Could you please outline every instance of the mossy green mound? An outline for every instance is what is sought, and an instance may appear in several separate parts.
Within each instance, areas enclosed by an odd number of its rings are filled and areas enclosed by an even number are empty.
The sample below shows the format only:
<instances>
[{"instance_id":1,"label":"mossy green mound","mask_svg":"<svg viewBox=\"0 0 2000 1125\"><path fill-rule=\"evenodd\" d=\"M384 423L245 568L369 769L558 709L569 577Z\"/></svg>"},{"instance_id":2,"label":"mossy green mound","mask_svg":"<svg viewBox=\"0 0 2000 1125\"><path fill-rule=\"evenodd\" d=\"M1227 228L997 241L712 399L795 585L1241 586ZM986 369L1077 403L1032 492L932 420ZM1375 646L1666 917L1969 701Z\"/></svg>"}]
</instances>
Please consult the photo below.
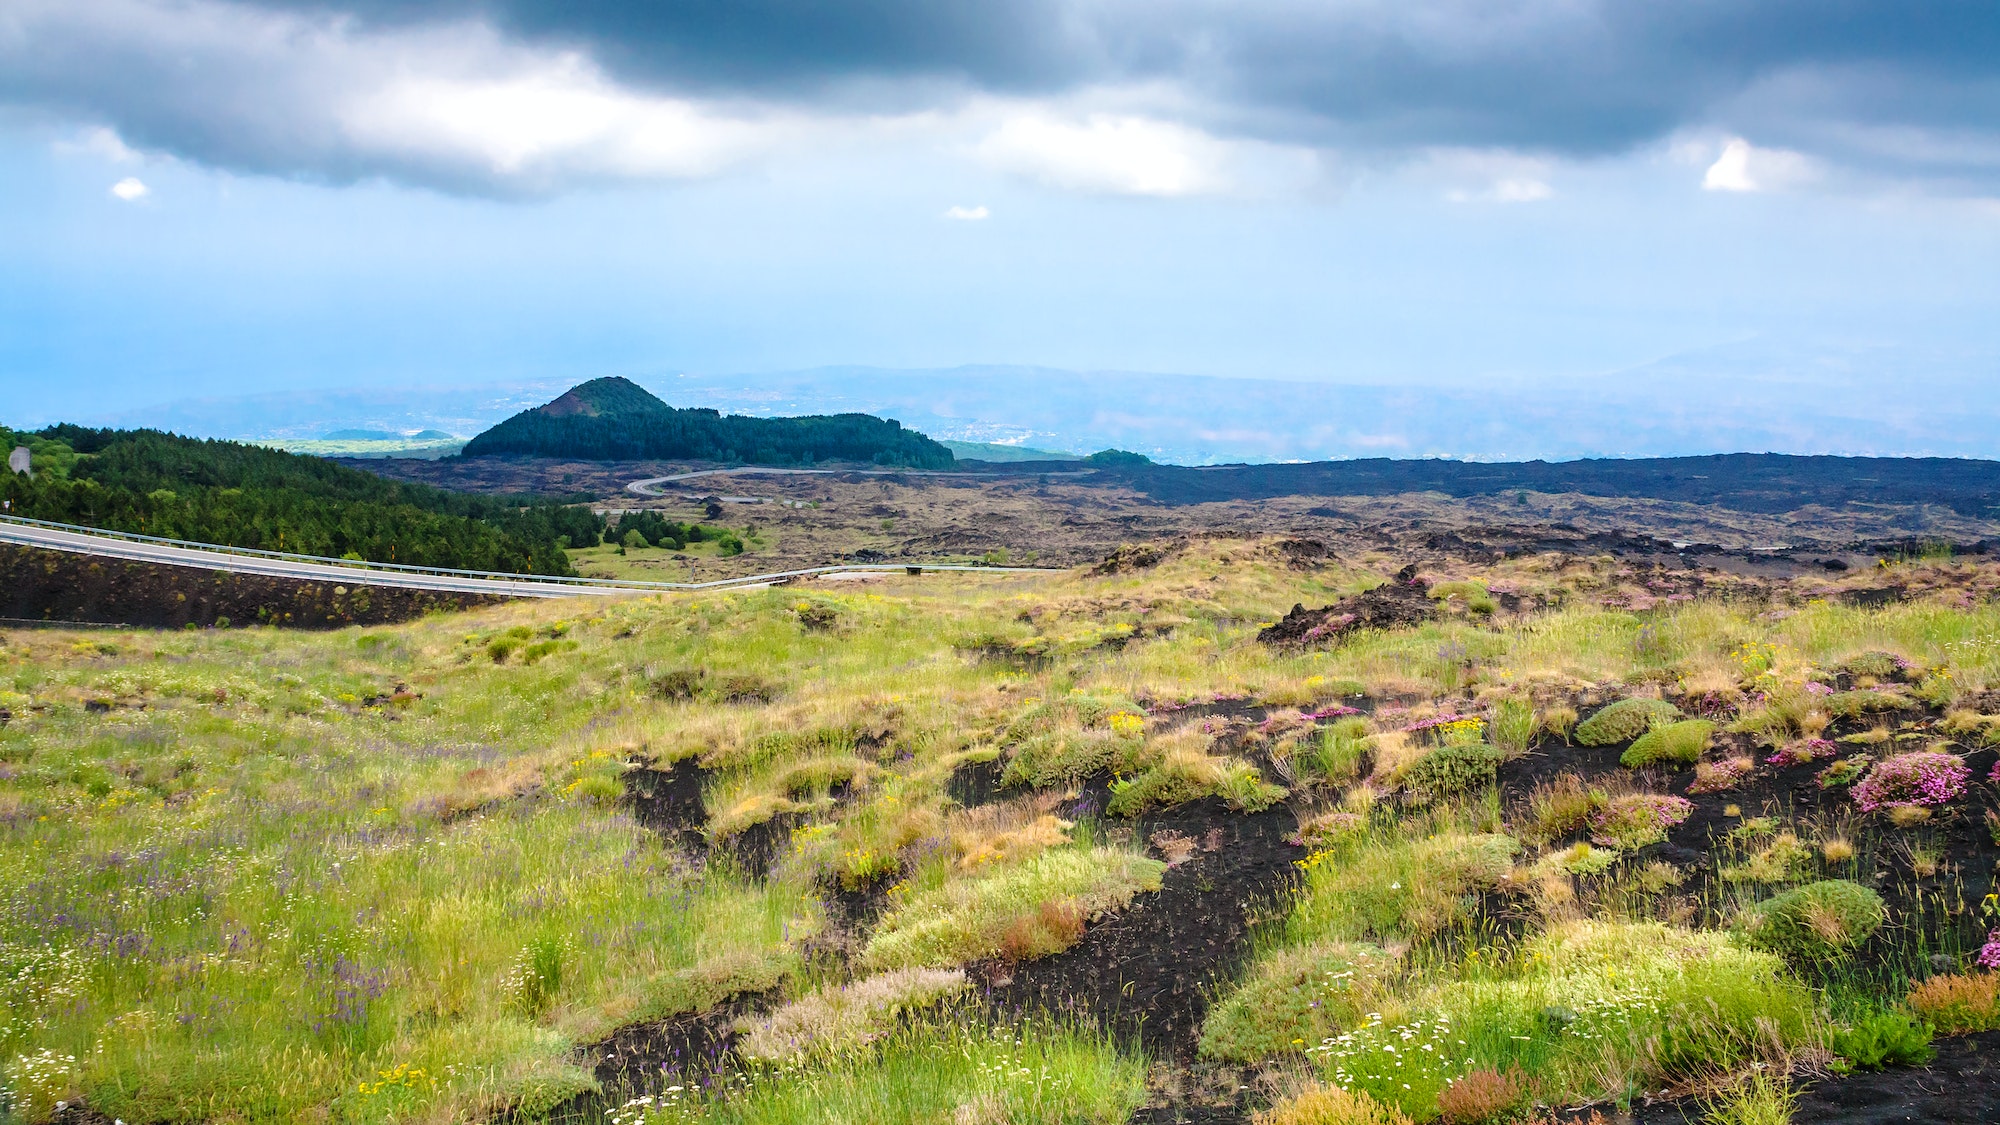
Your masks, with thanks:
<instances>
[{"instance_id":1,"label":"mossy green mound","mask_svg":"<svg viewBox=\"0 0 2000 1125\"><path fill-rule=\"evenodd\" d=\"M1331 940L1288 950L1259 963L1244 984L1212 1008L1203 1028L1200 1050L1205 1056L1245 1065L1283 1054L1301 1052L1362 1023L1370 1005L1379 1001L1384 981L1396 968L1400 959L1374 944Z\"/></svg>"},{"instance_id":2,"label":"mossy green mound","mask_svg":"<svg viewBox=\"0 0 2000 1125\"><path fill-rule=\"evenodd\" d=\"M1602 708L1577 726L1574 734L1575 742L1587 746L1607 745L1636 739L1654 726L1675 722L1684 717L1678 708L1662 700L1644 699L1623 699Z\"/></svg>"},{"instance_id":3,"label":"mossy green mound","mask_svg":"<svg viewBox=\"0 0 2000 1125\"><path fill-rule=\"evenodd\" d=\"M1443 798L1481 790L1495 783L1498 765L1506 758L1504 752L1493 746L1482 744L1453 744L1431 750L1407 768L1403 779L1409 788L1435 798Z\"/></svg>"},{"instance_id":4,"label":"mossy green mound","mask_svg":"<svg viewBox=\"0 0 2000 1125\"><path fill-rule=\"evenodd\" d=\"M1738 923L1743 934L1755 945L1799 960L1828 961L1845 957L1872 935L1886 919L1886 908L1879 893L1850 880L1824 880L1790 890L1748 909Z\"/></svg>"},{"instance_id":5,"label":"mossy green mound","mask_svg":"<svg viewBox=\"0 0 2000 1125\"><path fill-rule=\"evenodd\" d=\"M1698 761L1711 742L1716 727L1713 722L1701 719L1692 719L1656 726L1639 736L1621 756L1621 765L1634 769L1661 763L1691 765Z\"/></svg>"}]
</instances>

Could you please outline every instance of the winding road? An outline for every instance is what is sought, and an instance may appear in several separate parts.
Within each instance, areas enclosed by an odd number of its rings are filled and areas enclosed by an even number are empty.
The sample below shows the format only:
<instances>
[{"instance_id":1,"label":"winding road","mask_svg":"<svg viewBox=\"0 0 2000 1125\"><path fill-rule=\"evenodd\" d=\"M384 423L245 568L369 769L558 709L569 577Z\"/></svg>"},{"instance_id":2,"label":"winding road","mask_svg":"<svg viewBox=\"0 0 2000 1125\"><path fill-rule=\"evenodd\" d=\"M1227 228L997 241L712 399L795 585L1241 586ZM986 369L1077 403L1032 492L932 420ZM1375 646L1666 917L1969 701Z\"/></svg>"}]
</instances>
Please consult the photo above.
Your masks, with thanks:
<instances>
[{"instance_id":1,"label":"winding road","mask_svg":"<svg viewBox=\"0 0 2000 1125\"><path fill-rule=\"evenodd\" d=\"M745 466L733 468L709 469L632 481L625 486L627 491L643 496L658 497L667 495L657 487L664 484L712 476L751 475L876 475L993 478L998 474L990 472L973 472L892 468L884 469L809 469ZM767 502L765 498L722 496L724 502ZM1040 475L1088 475L1096 470L1089 468Z\"/></svg>"},{"instance_id":2,"label":"winding road","mask_svg":"<svg viewBox=\"0 0 2000 1125\"><path fill-rule=\"evenodd\" d=\"M0 516L0 542L100 557L301 580L531 598L609 596L767 586L786 579L845 572L895 572L909 569L916 564L859 564L818 567L693 583L649 582L520 575L370 563L189 542ZM1012 573L1053 573L1042 568L923 564L921 571Z\"/></svg>"}]
</instances>

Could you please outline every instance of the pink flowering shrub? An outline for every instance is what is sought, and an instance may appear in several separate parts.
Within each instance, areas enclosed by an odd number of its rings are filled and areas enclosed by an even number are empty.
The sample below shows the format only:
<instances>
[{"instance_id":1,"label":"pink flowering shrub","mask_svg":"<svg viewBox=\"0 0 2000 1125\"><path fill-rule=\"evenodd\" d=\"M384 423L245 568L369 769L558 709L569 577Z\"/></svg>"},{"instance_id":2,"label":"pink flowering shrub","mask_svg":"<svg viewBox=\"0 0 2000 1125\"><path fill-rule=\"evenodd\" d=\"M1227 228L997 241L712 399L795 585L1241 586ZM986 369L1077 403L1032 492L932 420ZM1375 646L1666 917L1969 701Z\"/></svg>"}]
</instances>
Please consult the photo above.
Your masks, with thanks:
<instances>
[{"instance_id":1,"label":"pink flowering shrub","mask_svg":"<svg viewBox=\"0 0 2000 1125\"><path fill-rule=\"evenodd\" d=\"M1696 764L1694 780L1685 791L1697 794L1725 791L1732 788L1754 769L1754 762L1749 757L1738 757L1717 761L1704 761Z\"/></svg>"},{"instance_id":2,"label":"pink flowering shrub","mask_svg":"<svg viewBox=\"0 0 2000 1125\"><path fill-rule=\"evenodd\" d=\"M1633 850L1665 839L1667 830L1685 821L1693 810L1693 803L1681 797L1659 794L1633 794L1615 798L1591 817L1593 842L1602 846Z\"/></svg>"},{"instance_id":3,"label":"pink flowering shrub","mask_svg":"<svg viewBox=\"0 0 2000 1125\"><path fill-rule=\"evenodd\" d=\"M1863 811L1914 805L1934 806L1944 804L1963 795L1971 772L1956 755L1941 752L1919 751L1900 755L1877 763L1866 777L1852 786L1851 795Z\"/></svg>"},{"instance_id":4,"label":"pink flowering shrub","mask_svg":"<svg viewBox=\"0 0 2000 1125\"><path fill-rule=\"evenodd\" d=\"M1344 613L1326 618L1306 632L1301 639L1304 643L1318 642L1337 635L1343 630L1352 625L1356 619L1356 614Z\"/></svg>"},{"instance_id":5,"label":"pink flowering shrub","mask_svg":"<svg viewBox=\"0 0 2000 1125\"><path fill-rule=\"evenodd\" d=\"M1977 962L1981 967L1989 969L2000 969L2000 930L1994 930L1989 932L1987 940L1977 954Z\"/></svg>"},{"instance_id":6,"label":"pink flowering shrub","mask_svg":"<svg viewBox=\"0 0 2000 1125\"><path fill-rule=\"evenodd\" d=\"M1786 745L1767 759L1767 764L1782 766L1798 765L1835 756L1839 748L1835 742L1825 739L1815 738L1794 742Z\"/></svg>"}]
</instances>

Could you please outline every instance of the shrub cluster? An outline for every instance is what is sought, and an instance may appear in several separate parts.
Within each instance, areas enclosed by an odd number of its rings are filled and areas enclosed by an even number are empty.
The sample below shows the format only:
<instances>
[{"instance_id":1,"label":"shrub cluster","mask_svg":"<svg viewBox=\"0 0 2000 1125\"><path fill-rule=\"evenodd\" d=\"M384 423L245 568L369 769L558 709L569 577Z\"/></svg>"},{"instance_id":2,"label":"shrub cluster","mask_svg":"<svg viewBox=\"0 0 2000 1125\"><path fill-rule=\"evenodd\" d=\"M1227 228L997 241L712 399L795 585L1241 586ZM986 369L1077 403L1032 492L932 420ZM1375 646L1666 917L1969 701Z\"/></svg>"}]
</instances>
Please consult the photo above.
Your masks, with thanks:
<instances>
[{"instance_id":1,"label":"shrub cluster","mask_svg":"<svg viewBox=\"0 0 2000 1125\"><path fill-rule=\"evenodd\" d=\"M1575 742L1586 746L1609 745L1637 738L1655 726L1674 722L1684 717L1678 708L1662 700L1646 699L1623 699L1604 707L1577 725L1574 732Z\"/></svg>"},{"instance_id":2,"label":"shrub cluster","mask_svg":"<svg viewBox=\"0 0 2000 1125\"><path fill-rule=\"evenodd\" d=\"M1290 949L1259 962L1241 986L1213 1007L1204 1024L1200 1050L1205 1056L1245 1064L1300 1050L1358 1024L1367 1007L1378 1000L1382 983L1397 968L1399 958L1379 946L1361 942L1325 941Z\"/></svg>"},{"instance_id":3,"label":"shrub cluster","mask_svg":"<svg viewBox=\"0 0 2000 1125\"><path fill-rule=\"evenodd\" d=\"M1693 810L1692 802L1677 796L1641 793L1615 798L1591 817L1593 842L1608 847L1633 850L1664 840L1668 830L1686 820Z\"/></svg>"},{"instance_id":4,"label":"shrub cluster","mask_svg":"<svg viewBox=\"0 0 2000 1125\"><path fill-rule=\"evenodd\" d=\"M1963 795L1970 776L1970 769L1954 754L1932 751L1914 751L1878 762L1864 779L1854 784L1849 793L1863 812L1902 806L1933 806L1945 804Z\"/></svg>"},{"instance_id":5,"label":"shrub cluster","mask_svg":"<svg viewBox=\"0 0 2000 1125\"><path fill-rule=\"evenodd\" d=\"M1889 1066L1918 1066L1927 1064L1935 1054L1930 1044L1934 1033L1930 1027L1899 1011L1886 1010L1866 1014L1855 1020L1851 1027L1838 1030L1832 1038L1831 1046L1835 1053L1860 1070L1879 1070Z\"/></svg>"},{"instance_id":6,"label":"shrub cluster","mask_svg":"<svg viewBox=\"0 0 2000 1125\"><path fill-rule=\"evenodd\" d=\"M1751 943L1802 961L1829 961L1843 958L1875 932L1886 918L1886 907L1876 891L1849 880L1822 880L1789 890L1746 910L1739 923Z\"/></svg>"},{"instance_id":7,"label":"shrub cluster","mask_svg":"<svg viewBox=\"0 0 2000 1125\"><path fill-rule=\"evenodd\" d=\"M1621 756L1621 765L1635 769L1654 764L1692 765L1698 762L1702 754L1709 747L1715 728L1715 723L1703 718L1658 724L1637 737Z\"/></svg>"},{"instance_id":8,"label":"shrub cluster","mask_svg":"<svg viewBox=\"0 0 2000 1125\"><path fill-rule=\"evenodd\" d=\"M966 990L968 982L963 970L910 968L883 973L836 988L826 989L794 1001L763 1018L742 1023L738 1050L747 1058L774 1062L798 1062L810 1056L844 1054L869 1045L894 1030L901 1015Z\"/></svg>"},{"instance_id":9,"label":"shrub cluster","mask_svg":"<svg viewBox=\"0 0 2000 1125\"><path fill-rule=\"evenodd\" d=\"M1914 986L1905 1002L1914 1013L1944 1034L1958 1034L1991 1030L2000 1026L2000 976L1989 971L1970 974L1949 974L1934 976Z\"/></svg>"},{"instance_id":10,"label":"shrub cluster","mask_svg":"<svg viewBox=\"0 0 2000 1125\"><path fill-rule=\"evenodd\" d=\"M1505 758L1504 752L1489 745L1474 743L1456 743L1431 749L1407 768L1402 779L1409 788L1435 799L1439 799L1483 790L1495 782L1498 766Z\"/></svg>"}]
</instances>

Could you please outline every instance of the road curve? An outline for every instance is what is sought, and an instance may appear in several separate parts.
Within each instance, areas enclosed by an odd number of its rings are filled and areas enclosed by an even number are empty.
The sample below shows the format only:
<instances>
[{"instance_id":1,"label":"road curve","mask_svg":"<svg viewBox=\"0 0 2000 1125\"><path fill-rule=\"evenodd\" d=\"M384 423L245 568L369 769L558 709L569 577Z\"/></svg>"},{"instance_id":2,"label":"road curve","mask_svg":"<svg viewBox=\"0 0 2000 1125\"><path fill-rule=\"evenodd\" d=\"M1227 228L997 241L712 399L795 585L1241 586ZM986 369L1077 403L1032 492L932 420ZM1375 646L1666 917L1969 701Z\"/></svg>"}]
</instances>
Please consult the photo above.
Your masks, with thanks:
<instances>
[{"instance_id":1,"label":"road curve","mask_svg":"<svg viewBox=\"0 0 2000 1125\"><path fill-rule=\"evenodd\" d=\"M842 468L838 469L809 469L751 466L709 469L632 481L625 486L628 491L641 496L658 497L666 495L658 489L659 485L709 476L754 475L831 475L842 474L957 477L996 477L997 473L941 470L922 470L895 468L873 469ZM1096 470L1088 469L1063 471L1060 475L1088 475ZM725 497L725 500L748 500L759 498Z\"/></svg>"},{"instance_id":2,"label":"road curve","mask_svg":"<svg viewBox=\"0 0 2000 1125\"><path fill-rule=\"evenodd\" d=\"M651 583L577 578L512 576L481 572L364 563L171 540L0 516L0 542L109 558L292 579L514 597L542 598L625 595L756 587L786 579L839 572L906 570L906 564L836 565L694 583ZM922 565L923 570L1005 573L1055 573L1045 568Z\"/></svg>"}]
</instances>

